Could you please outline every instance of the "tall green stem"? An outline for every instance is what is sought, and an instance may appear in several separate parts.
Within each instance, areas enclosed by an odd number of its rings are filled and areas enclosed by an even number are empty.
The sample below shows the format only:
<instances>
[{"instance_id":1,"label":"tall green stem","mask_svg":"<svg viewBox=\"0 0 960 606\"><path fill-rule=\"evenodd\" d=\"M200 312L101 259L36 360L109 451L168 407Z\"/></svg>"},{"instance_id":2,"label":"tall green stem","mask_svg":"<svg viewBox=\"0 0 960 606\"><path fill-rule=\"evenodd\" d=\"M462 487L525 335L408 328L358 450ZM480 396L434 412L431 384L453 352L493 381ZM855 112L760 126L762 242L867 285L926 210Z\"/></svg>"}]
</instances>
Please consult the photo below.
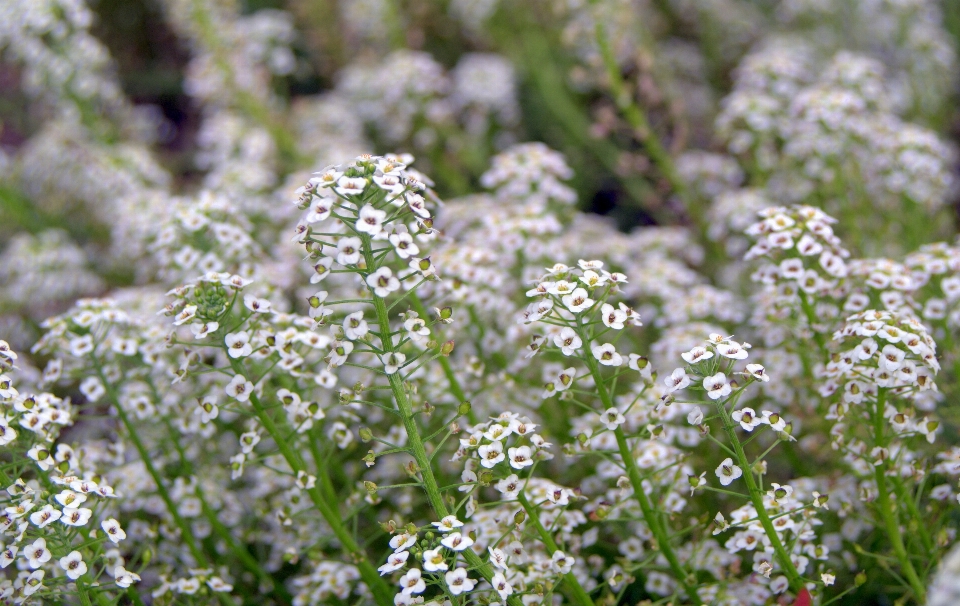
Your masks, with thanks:
<instances>
[{"instance_id":1,"label":"tall green stem","mask_svg":"<svg viewBox=\"0 0 960 606\"><path fill-rule=\"evenodd\" d=\"M187 547L198 564L204 567L210 567L209 561L194 539L192 530L180 513L177 507L163 482L163 478L154 465L152 457L138 434L134 425L120 403L118 395L113 385L107 378L98 359L91 353L91 360L94 368L117 414L147 471L153 480L157 488L157 492L163 501L174 523L180 531L182 540L186 543ZM234 604L233 598L219 592L218 596L222 604Z\"/></svg>"},{"instance_id":2,"label":"tall green stem","mask_svg":"<svg viewBox=\"0 0 960 606\"><path fill-rule=\"evenodd\" d=\"M527 519L533 524L547 549L549 555L551 556L556 552L560 550L550 534L540 521L538 513L538 508L532 505L526 497L522 490L518 494L518 500L522 506L527 515ZM564 580L574 595L576 602L584 606L594 606L594 602L573 573L569 572L564 575Z\"/></svg>"},{"instance_id":3,"label":"tall green stem","mask_svg":"<svg viewBox=\"0 0 960 606\"><path fill-rule=\"evenodd\" d=\"M663 554L681 587L693 604L698 604L702 602L694 586L690 584L691 575L684 569L670 543L669 532L654 507L643 486L641 474L622 427L618 426L614 431L620 455L635 497L639 504L644 518L656 540L659 551ZM586 351L584 359L593 378L604 409L614 408L611 396L607 389L597 361ZM589 344L591 340L583 333L582 325L577 325L578 331L584 343Z\"/></svg>"},{"instance_id":4,"label":"tall green stem","mask_svg":"<svg viewBox=\"0 0 960 606\"><path fill-rule=\"evenodd\" d=\"M886 474L889 464L885 458L881 463L875 466L875 478L877 486L877 507L887 535L894 550L895 554L919 604L925 604L925 587L918 575L909 557L902 539L898 516L894 513L887 483ZM887 448L888 441L885 435L883 414L885 406L886 388L879 388L876 400L876 407L873 413L873 427L875 435L875 442L878 447Z\"/></svg>"},{"instance_id":5,"label":"tall green stem","mask_svg":"<svg viewBox=\"0 0 960 606\"><path fill-rule=\"evenodd\" d=\"M736 433L735 426L726 409L724 401L718 401L717 406L725 431L737 457L739 465L743 472L743 477L747 485L750 498L757 512L757 517L773 547L778 560L786 575L793 590L797 592L801 591L804 587L803 581L781 540L766 510L763 500L763 492L758 485L753 475L752 466L746 456L742 445Z\"/></svg>"},{"instance_id":6,"label":"tall green stem","mask_svg":"<svg viewBox=\"0 0 960 606\"><path fill-rule=\"evenodd\" d=\"M427 495L428 500L436 515L441 518L450 515L433 472L431 459L427 454L411 404L398 371L388 376L390 387L407 436L410 452L419 468L421 483ZM371 293L378 324L382 351L388 355L397 351L390 330L389 314L384 299ZM492 567L471 550L467 549L461 553L471 568L477 570L488 582L492 582L494 574ZM378 267L373 252L372 240L367 233L359 233L367 271L371 273L376 271ZM522 606L521 600L511 595L507 601L512 606Z\"/></svg>"},{"instance_id":7,"label":"tall green stem","mask_svg":"<svg viewBox=\"0 0 960 606\"><path fill-rule=\"evenodd\" d=\"M392 606L395 592L391 590L380 576L356 541L343 524L338 510L326 501L318 486L307 490L308 495L331 529L345 551L349 553L363 580L372 592L377 603L381 606ZM286 436L277 425L259 400L257 394L251 394L249 401L260 422L273 439L278 449L294 473L303 472L308 473L302 460L289 444ZM231 366L236 374L243 374L243 367L237 359L230 359Z\"/></svg>"}]
</instances>

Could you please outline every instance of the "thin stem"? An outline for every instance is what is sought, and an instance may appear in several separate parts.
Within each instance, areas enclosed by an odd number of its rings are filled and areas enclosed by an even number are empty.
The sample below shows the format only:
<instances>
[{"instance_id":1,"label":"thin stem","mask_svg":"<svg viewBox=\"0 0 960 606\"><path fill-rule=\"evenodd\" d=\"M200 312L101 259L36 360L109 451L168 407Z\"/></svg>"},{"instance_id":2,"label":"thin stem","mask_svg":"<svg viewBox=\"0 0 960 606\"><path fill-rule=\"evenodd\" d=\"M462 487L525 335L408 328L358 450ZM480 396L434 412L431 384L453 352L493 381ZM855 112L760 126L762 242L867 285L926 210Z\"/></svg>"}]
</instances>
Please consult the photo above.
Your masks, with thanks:
<instances>
[{"instance_id":1,"label":"thin stem","mask_svg":"<svg viewBox=\"0 0 960 606\"><path fill-rule=\"evenodd\" d=\"M735 425L730 418L723 404L718 399L717 408L720 413L724 429L734 449L739 465L743 471L743 477L747 485L751 501L757 512L757 518L760 522L774 549L776 555L790 583L791 588L797 592L801 591L804 587L803 581L785 548L766 510L763 500L763 492L756 482L750 463L746 456L741 443L736 434Z\"/></svg>"},{"instance_id":2,"label":"thin stem","mask_svg":"<svg viewBox=\"0 0 960 606\"><path fill-rule=\"evenodd\" d=\"M519 501L527 515L527 519L533 524L547 549L548 553L551 557L559 549L550 533L545 529L540 521L537 508L530 503L522 490L517 495ZM584 606L595 606L593 601L572 572L569 572L564 575L564 579L574 596L576 602Z\"/></svg>"},{"instance_id":3,"label":"thin stem","mask_svg":"<svg viewBox=\"0 0 960 606\"><path fill-rule=\"evenodd\" d=\"M702 602L694 586L689 583L690 576L680 562L669 541L669 534L662 520L655 510L643 486L641 474L621 426L614 430L622 463L626 470L634 495L640 506L644 519L657 540L658 548L667 560L678 582L693 604L698 604ZM584 353L584 359L595 382L604 410L615 407L605 385L597 361L588 353ZM580 335L585 343L589 343L585 335Z\"/></svg>"},{"instance_id":4,"label":"thin stem","mask_svg":"<svg viewBox=\"0 0 960 606\"><path fill-rule=\"evenodd\" d=\"M437 516L441 518L446 517L449 513L434 475L430 458L427 453L416 420L414 412L398 371L388 376L389 382L408 440L408 447L419 469L423 486L430 504ZM389 316L385 300L371 292L375 311L380 330L382 348L388 355L396 351L392 336L389 330ZM474 552L468 549L462 553L469 566L479 572L491 584L494 574L491 566L485 562ZM372 240L367 233L359 233L362 241L361 246L369 273L378 270L372 251ZM510 595L507 601L512 606L522 606L520 599Z\"/></svg>"},{"instance_id":5,"label":"thin stem","mask_svg":"<svg viewBox=\"0 0 960 606\"><path fill-rule=\"evenodd\" d=\"M875 465L875 477L878 493L877 500L878 510L888 536L900 565L919 604L925 604L925 588L908 556L901 534L898 520L893 510L886 479L886 474L888 462L884 459L879 465ZM883 413L885 406L886 388L879 388L876 400L876 407L873 413L873 421L876 446L883 448L887 448L887 440L884 430L884 420Z\"/></svg>"},{"instance_id":6,"label":"thin stem","mask_svg":"<svg viewBox=\"0 0 960 606\"><path fill-rule=\"evenodd\" d=\"M315 486L307 490L309 496L341 544L344 550L348 552L356 565L363 580L371 590L377 603L383 606L392 606L394 593L381 578L353 537L344 526L338 510L326 501L319 488ZM282 432L254 393L249 400L261 423L274 440L280 453L294 472L307 471L300 458L294 451ZM237 359L230 359L233 370L238 374L243 374L243 367Z\"/></svg>"}]
</instances>

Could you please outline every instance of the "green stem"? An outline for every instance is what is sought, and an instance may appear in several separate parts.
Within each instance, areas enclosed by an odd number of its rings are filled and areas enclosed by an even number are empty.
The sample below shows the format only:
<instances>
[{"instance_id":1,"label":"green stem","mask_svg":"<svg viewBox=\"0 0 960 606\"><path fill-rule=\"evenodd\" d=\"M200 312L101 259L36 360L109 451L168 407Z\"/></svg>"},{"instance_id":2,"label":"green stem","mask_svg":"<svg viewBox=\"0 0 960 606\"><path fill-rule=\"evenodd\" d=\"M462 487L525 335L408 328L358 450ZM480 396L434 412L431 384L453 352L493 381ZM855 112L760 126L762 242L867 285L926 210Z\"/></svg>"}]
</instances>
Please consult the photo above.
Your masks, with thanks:
<instances>
[{"instance_id":1,"label":"green stem","mask_svg":"<svg viewBox=\"0 0 960 606\"><path fill-rule=\"evenodd\" d=\"M319 488L315 486L306 491L344 549L348 552L359 571L361 577L373 594L376 602L382 606L392 606L394 594L377 572L353 537L344 526L338 511L326 501ZM249 401L262 425L271 436L281 454L294 473L301 471L307 472L300 458L288 442L286 435L277 425L263 406L256 394L251 394ZM231 366L236 374L243 374L242 365L235 359L231 359Z\"/></svg>"},{"instance_id":2,"label":"green stem","mask_svg":"<svg viewBox=\"0 0 960 606\"><path fill-rule=\"evenodd\" d=\"M457 377L447 356L440 356L438 360L448 382L452 395L461 403L469 401ZM423 303L413 290L411 291L410 298L411 305L421 318L426 319L428 313ZM467 414L468 419L471 424L477 424L476 414L471 407Z\"/></svg>"},{"instance_id":3,"label":"green stem","mask_svg":"<svg viewBox=\"0 0 960 606\"><path fill-rule=\"evenodd\" d=\"M431 460L427 453L418 427L413 409L398 371L388 376L390 387L407 436L410 452L419 468L422 484L430 504L437 516L441 518L446 517L449 513L434 475ZM389 316L385 300L371 292L383 351L388 355L396 351L390 328ZM471 550L467 549L462 553L470 568L477 570L488 582L492 582L494 574L492 567ZM368 234L360 233L362 249L368 272L372 273L379 269L373 254L372 240ZM507 601L512 606L522 606L520 599L511 595Z\"/></svg>"},{"instance_id":4,"label":"green stem","mask_svg":"<svg viewBox=\"0 0 960 606\"><path fill-rule=\"evenodd\" d=\"M531 504L522 491L518 493L518 500L527 514L527 518L533 524L547 549L548 553L551 557L559 549L549 532L545 529L540 521L537 508ZM572 572L564 574L564 580L574 595L576 602L584 606L595 606L593 601Z\"/></svg>"},{"instance_id":5,"label":"green stem","mask_svg":"<svg viewBox=\"0 0 960 606\"><path fill-rule=\"evenodd\" d=\"M773 547L778 560L790 583L790 587L797 592L801 591L804 587L803 581L785 548L766 510L763 500L763 492L757 484L753 474L753 470L746 456L741 443L736 434L735 426L721 401L717 401L717 408L720 414L724 429L735 451L739 465L743 472L743 477L747 485L751 501L757 512L757 518L760 522Z\"/></svg>"},{"instance_id":6,"label":"green stem","mask_svg":"<svg viewBox=\"0 0 960 606\"><path fill-rule=\"evenodd\" d=\"M640 506L644 519L657 540L657 547L667 560L679 584L693 604L700 604L702 601L695 588L689 581L691 577L680 562L670 543L668 530L654 508L652 503L643 486L642 477L621 425L614 430L621 460L626 470L634 495ZM604 410L614 407L612 399L606 388L597 362L588 351L583 357L596 385ZM581 338L585 344L592 342L581 333Z\"/></svg>"},{"instance_id":7,"label":"green stem","mask_svg":"<svg viewBox=\"0 0 960 606\"><path fill-rule=\"evenodd\" d=\"M912 589L919 604L925 604L925 588L918 575L908 555L903 541L898 518L893 510L886 479L886 473L889 461L883 460L879 465L875 465L875 477L878 494L876 502L886 532L902 569ZM876 446L883 448L887 448L887 440L884 430L884 420L883 413L885 406L886 388L879 388L876 400L876 407L873 413L873 421Z\"/></svg>"},{"instance_id":8,"label":"green stem","mask_svg":"<svg viewBox=\"0 0 960 606\"><path fill-rule=\"evenodd\" d=\"M155 483L159 495L163 501L174 523L180 531L182 539L186 544L197 563L204 567L210 567L209 561L194 540L192 530L179 512L164 484L161 476L153 463L153 459L138 434L135 427L121 404L113 384L108 380L99 362L92 354L91 359L94 368L110 399L117 414L147 471ZM223 604L236 604L231 597L221 593L217 596Z\"/></svg>"}]
</instances>

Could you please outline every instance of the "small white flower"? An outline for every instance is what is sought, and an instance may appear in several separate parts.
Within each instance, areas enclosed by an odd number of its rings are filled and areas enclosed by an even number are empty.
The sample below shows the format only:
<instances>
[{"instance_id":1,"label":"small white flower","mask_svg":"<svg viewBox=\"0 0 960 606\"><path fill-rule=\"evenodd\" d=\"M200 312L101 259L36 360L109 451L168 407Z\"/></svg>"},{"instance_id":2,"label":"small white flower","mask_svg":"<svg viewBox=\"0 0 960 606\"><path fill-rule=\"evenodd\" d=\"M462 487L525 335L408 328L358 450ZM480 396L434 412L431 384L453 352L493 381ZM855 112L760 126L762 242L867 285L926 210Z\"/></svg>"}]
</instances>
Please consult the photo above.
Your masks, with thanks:
<instances>
[{"instance_id":1,"label":"small white flower","mask_svg":"<svg viewBox=\"0 0 960 606\"><path fill-rule=\"evenodd\" d=\"M704 417L703 413L699 407L695 407L687 416L687 420L689 424L693 425L698 426L703 424Z\"/></svg>"},{"instance_id":2,"label":"small white flower","mask_svg":"<svg viewBox=\"0 0 960 606\"><path fill-rule=\"evenodd\" d=\"M365 204L361 209L358 215L356 226L357 231L370 234L375 236L381 232L383 223L386 218L386 212L375 208L369 204Z\"/></svg>"},{"instance_id":3,"label":"small white flower","mask_svg":"<svg viewBox=\"0 0 960 606\"><path fill-rule=\"evenodd\" d=\"M713 352L701 346L696 346L689 351L681 354L681 356L688 364L695 364L699 362L713 358L714 356Z\"/></svg>"},{"instance_id":4,"label":"small white flower","mask_svg":"<svg viewBox=\"0 0 960 606\"><path fill-rule=\"evenodd\" d=\"M257 297L251 294L246 294L244 297L244 306L255 313L268 313L271 311L272 305L269 300Z\"/></svg>"},{"instance_id":5,"label":"small white flower","mask_svg":"<svg viewBox=\"0 0 960 606\"><path fill-rule=\"evenodd\" d=\"M86 526L92 515L92 510L87 508L69 507L65 507L62 512L63 514L59 521L66 525L79 527L80 526Z\"/></svg>"},{"instance_id":6,"label":"small white flower","mask_svg":"<svg viewBox=\"0 0 960 606\"><path fill-rule=\"evenodd\" d=\"M553 553L552 559L552 566L555 571L560 574L565 574L570 573L575 562L574 558L565 554L563 551L558 550Z\"/></svg>"},{"instance_id":7,"label":"small white flower","mask_svg":"<svg viewBox=\"0 0 960 606\"><path fill-rule=\"evenodd\" d=\"M513 589L502 572L498 572L491 578L491 585L498 593L502 600L506 600L509 596L513 594Z\"/></svg>"},{"instance_id":8,"label":"small white flower","mask_svg":"<svg viewBox=\"0 0 960 606\"><path fill-rule=\"evenodd\" d=\"M37 539L31 544L24 548L22 554L25 559L27 559L29 567L33 569L37 569L43 564L50 560L52 556L51 552L47 549L45 539L41 537Z\"/></svg>"},{"instance_id":9,"label":"small white flower","mask_svg":"<svg viewBox=\"0 0 960 606\"><path fill-rule=\"evenodd\" d=\"M418 255L420 251L418 246L414 243L411 235L406 232L391 234L388 239L394 247L398 256L403 259Z\"/></svg>"},{"instance_id":10,"label":"small white flower","mask_svg":"<svg viewBox=\"0 0 960 606\"><path fill-rule=\"evenodd\" d=\"M606 427L608 430L613 431L625 422L625 418L617 408L613 407L608 409L600 415L601 421Z\"/></svg>"},{"instance_id":11,"label":"small white flower","mask_svg":"<svg viewBox=\"0 0 960 606\"><path fill-rule=\"evenodd\" d=\"M602 365L618 367L622 365L623 359L621 355L616 352L614 345L608 343L603 344L592 347L592 352L595 357Z\"/></svg>"},{"instance_id":12,"label":"small white flower","mask_svg":"<svg viewBox=\"0 0 960 606\"><path fill-rule=\"evenodd\" d=\"M835 575L826 572L821 574L821 579L825 586L830 586L834 584L836 579Z\"/></svg>"},{"instance_id":13,"label":"small white flower","mask_svg":"<svg viewBox=\"0 0 960 606\"><path fill-rule=\"evenodd\" d=\"M448 571L448 564L447 566L442 550L439 548L423 551L423 557L424 569L429 572Z\"/></svg>"},{"instance_id":14,"label":"small white flower","mask_svg":"<svg viewBox=\"0 0 960 606\"><path fill-rule=\"evenodd\" d=\"M41 509L36 511L30 515L30 521L39 528L43 528L57 520L62 516L62 512L51 505L47 504Z\"/></svg>"},{"instance_id":15,"label":"small white flower","mask_svg":"<svg viewBox=\"0 0 960 606\"><path fill-rule=\"evenodd\" d=\"M388 375L396 373L401 368L405 362L406 358L404 354L396 352L387 354L384 360L384 370Z\"/></svg>"},{"instance_id":16,"label":"small white flower","mask_svg":"<svg viewBox=\"0 0 960 606\"><path fill-rule=\"evenodd\" d=\"M409 552L405 551L399 551L388 556L387 562L379 567L378 570L381 576L385 575L404 567L409 556Z\"/></svg>"},{"instance_id":17,"label":"small white flower","mask_svg":"<svg viewBox=\"0 0 960 606\"><path fill-rule=\"evenodd\" d=\"M116 566L113 571L113 575L115 579L115 582L118 587L125 588L129 587L134 583L139 582L141 579L139 575L133 572L127 570L122 566Z\"/></svg>"},{"instance_id":18,"label":"small white flower","mask_svg":"<svg viewBox=\"0 0 960 606\"><path fill-rule=\"evenodd\" d=\"M342 326L347 339L354 340L361 339L367 334L369 330L367 322L363 318L364 314L363 311L358 311L345 316Z\"/></svg>"},{"instance_id":19,"label":"small white flower","mask_svg":"<svg viewBox=\"0 0 960 606\"><path fill-rule=\"evenodd\" d=\"M253 351L252 346L249 341L250 337L246 332L242 331L237 333L230 333L225 336L225 343L230 357L234 359L249 356Z\"/></svg>"},{"instance_id":20,"label":"small white flower","mask_svg":"<svg viewBox=\"0 0 960 606\"><path fill-rule=\"evenodd\" d=\"M29 575L28 575L24 581L22 591L25 596L30 596L35 593L43 587L42 581L45 575L45 570L36 570Z\"/></svg>"},{"instance_id":21,"label":"small white flower","mask_svg":"<svg viewBox=\"0 0 960 606\"><path fill-rule=\"evenodd\" d=\"M463 522L460 522L454 515L448 515L441 519L441 521L431 523L441 532L450 532L463 526Z\"/></svg>"},{"instance_id":22,"label":"small white flower","mask_svg":"<svg viewBox=\"0 0 960 606\"><path fill-rule=\"evenodd\" d=\"M186 305L183 310L174 317L174 325L180 326L190 321L195 317L197 309L197 305Z\"/></svg>"},{"instance_id":23,"label":"small white flower","mask_svg":"<svg viewBox=\"0 0 960 606\"><path fill-rule=\"evenodd\" d=\"M357 264L361 257L361 250L362 242L360 238L356 237L341 237L337 243L337 253L336 262L344 266Z\"/></svg>"},{"instance_id":24,"label":"small white flower","mask_svg":"<svg viewBox=\"0 0 960 606\"><path fill-rule=\"evenodd\" d=\"M240 402L245 402L249 400L250 396L253 392L254 388L253 384L242 375L236 375L228 384L225 388L226 394Z\"/></svg>"},{"instance_id":25,"label":"small white flower","mask_svg":"<svg viewBox=\"0 0 960 606\"><path fill-rule=\"evenodd\" d=\"M730 485L735 480L741 477L743 472L739 466L733 464L732 458L726 458L715 471L717 477L719 478L721 485L726 486Z\"/></svg>"},{"instance_id":26,"label":"small white flower","mask_svg":"<svg viewBox=\"0 0 960 606\"><path fill-rule=\"evenodd\" d=\"M83 560L79 551L72 551L66 556L59 559L59 566L65 571L67 576L72 580L76 580L87 572L87 566Z\"/></svg>"},{"instance_id":27,"label":"small white flower","mask_svg":"<svg viewBox=\"0 0 960 606\"><path fill-rule=\"evenodd\" d=\"M521 483L519 477L515 474L511 474L511 475L498 481L495 487L502 495L503 499L513 499L517 497L521 487Z\"/></svg>"},{"instance_id":28,"label":"small white flower","mask_svg":"<svg viewBox=\"0 0 960 606\"><path fill-rule=\"evenodd\" d=\"M382 267L375 272L367 276L366 282L373 290L375 295L382 298L387 296L392 292L400 289L400 282L393 274L392 270L388 267Z\"/></svg>"},{"instance_id":29,"label":"small white flower","mask_svg":"<svg viewBox=\"0 0 960 606\"><path fill-rule=\"evenodd\" d=\"M765 372L765 368L759 364L746 364L746 374L751 376L757 380L764 382L769 382L769 375Z\"/></svg>"},{"instance_id":30,"label":"small white flower","mask_svg":"<svg viewBox=\"0 0 960 606\"><path fill-rule=\"evenodd\" d=\"M488 444L481 445L478 449L481 465L486 468L492 468L505 459L502 442L495 441Z\"/></svg>"},{"instance_id":31,"label":"small white flower","mask_svg":"<svg viewBox=\"0 0 960 606\"><path fill-rule=\"evenodd\" d=\"M119 544L120 541L126 538L126 535L117 520L111 518L102 522L101 523L101 527L111 541L115 544Z\"/></svg>"},{"instance_id":32,"label":"small white flower","mask_svg":"<svg viewBox=\"0 0 960 606\"><path fill-rule=\"evenodd\" d=\"M565 326L558 335L554 336L554 344L561 349L562 353L567 356L571 356L575 355L577 349L582 346L582 341L573 329Z\"/></svg>"},{"instance_id":33,"label":"small white flower","mask_svg":"<svg viewBox=\"0 0 960 606\"><path fill-rule=\"evenodd\" d=\"M413 568L407 571L407 573L400 578L399 583L402 594L408 596L421 593L426 590L426 585L421 575L421 570Z\"/></svg>"},{"instance_id":34,"label":"small white flower","mask_svg":"<svg viewBox=\"0 0 960 606\"><path fill-rule=\"evenodd\" d=\"M590 299L586 290L582 288L576 288L574 291L561 297L563 304L572 312L577 313L591 307L595 302L591 299Z\"/></svg>"},{"instance_id":35,"label":"small white flower","mask_svg":"<svg viewBox=\"0 0 960 606\"><path fill-rule=\"evenodd\" d=\"M734 341L729 341L729 342L717 344L716 347L718 353L723 356L731 359L740 360L744 359L748 357L748 353L745 347Z\"/></svg>"},{"instance_id":36,"label":"small white flower","mask_svg":"<svg viewBox=\"0 0 960 606\"><path fill-rule=\"evenodd\" d=\"M601 306L601 317L605 326L617 330L622 330L624 327L624 323L627 319L627 313L621 309L615 308L611 305L606 303Z\"/></svg>"},{"instance_id":37,"label":"small white flower","mask_svg":"<svg viewBox=\"0 0 960 606\"><path fill-rule=\"evenodd\" d=\"M751 431L763 422L762 418L758 418L755 412L752 408L747 407L733 412L731 416L734 421L740 423L744 430Z\"/></svg>"},{"instance_id":38,"label":"small white flower","mask_svg":"<svg viewBox=\"0 0 960 606\"><path fill-rule=\"evenodd\" d=\"M731 386L727 383L725 375L721 372L709 377L704 378L703 382L703 386L706 391L709 398L715 400L726 396L730 394L732 390Z\"/></svg>"},{"instance_id":39,"label":"small white flower","mask_svg":"<svg viewBox=\"0 0 960 606\"><path fill-rule=\"evenodd\" d=\"M455 596L463 593L472 591L476 585L476 581L468 578L466 569L462 568L458 568L452 571L448 571L445 575L445 580L451 594Z\"/></svg>"},{"instance_id":40,"label":"small white flower","mask_svg":"<svg viewBox=\"0 0 960 606\"><path fill-rule=\"evenodd\" d=\"M467 536L465 536L458 532L454 532L445 536L441 541L442 545L454 551L462 551L474 544L474 540Z\"/></svg>"},{"instance_id":41,"label":"small white flower","mask_svg":"<svg viewBox=\"0 0 960 606\"><path fill-rule=\"evenodd\" d=\"M529 446L522 446L514 448L508 448L508 456L511 466L515 469L522 469L533 464L532 455L533 457L533 452Z\"/></svg>"},{"instance_id":42,"label":"small white flower","mask_svg":"<svg viewBox=\"0 0 960 606\"><path fill-rule=\"evenodd\" d=\"M686 374L685 369L677 368L668 376L664 380L668 394L685 388L691 384L691 380Z\"/></svg>"}]
</instances>

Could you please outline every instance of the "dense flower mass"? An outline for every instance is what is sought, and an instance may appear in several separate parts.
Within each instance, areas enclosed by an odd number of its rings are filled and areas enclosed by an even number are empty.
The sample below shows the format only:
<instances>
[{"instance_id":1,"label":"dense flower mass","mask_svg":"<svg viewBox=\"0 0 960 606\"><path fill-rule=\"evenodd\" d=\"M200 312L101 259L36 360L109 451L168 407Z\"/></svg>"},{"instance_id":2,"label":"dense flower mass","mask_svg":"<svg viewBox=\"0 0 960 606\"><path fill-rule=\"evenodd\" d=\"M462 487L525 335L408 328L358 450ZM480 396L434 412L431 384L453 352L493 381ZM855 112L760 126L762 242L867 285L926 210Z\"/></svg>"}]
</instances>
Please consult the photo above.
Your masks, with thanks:
<instances>
[{"instance_id":1,"label":"dense flower mass","mask_svg":"<svg viewBox=\"0 0 960 606\"><path fill-rule=\"evenodd\" d=\"M642 1L638 0L453 0L447 3L342 2L178 0L114 3L79 0L7 0L0 4L0 589L2 604L182 604L515 606L645 604L717 605L958 604L960 439L960 242L956 238L957 154L949 138L957 119L957 9L929 0ZM123 37L142 20L136 44Z\"/></svg>"}]
</instances>

